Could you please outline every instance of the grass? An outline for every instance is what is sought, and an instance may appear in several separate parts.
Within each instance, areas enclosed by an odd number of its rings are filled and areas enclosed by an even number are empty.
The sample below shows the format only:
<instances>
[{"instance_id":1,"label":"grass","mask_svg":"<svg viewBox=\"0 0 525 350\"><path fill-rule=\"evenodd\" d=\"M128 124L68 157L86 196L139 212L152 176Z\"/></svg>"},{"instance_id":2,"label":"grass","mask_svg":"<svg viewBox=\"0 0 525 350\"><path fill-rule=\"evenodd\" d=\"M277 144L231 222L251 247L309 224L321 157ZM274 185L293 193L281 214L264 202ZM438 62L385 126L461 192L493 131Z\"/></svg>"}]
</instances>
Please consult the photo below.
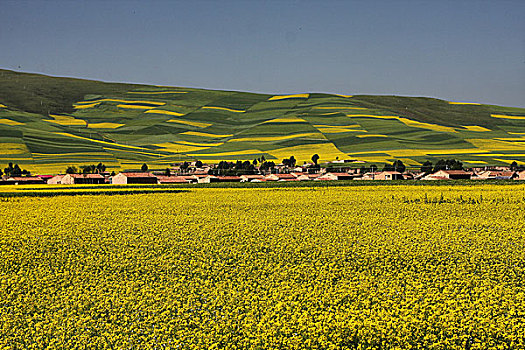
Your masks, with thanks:
<instances>
[{"instance_id":1,"label":"grass","mask_svg":"<svg viewBox=\"0 0 525 350\"><path fill-rule=\"evenodd\" d=\"M524 162L525 109L521 108L450 102L431 98L359 95L347 96L320 93L281 95L273 95L225 91L110 83L39 75L0 70L0 163L16 158L22 167L42 173L48 169L57 169L58 164L81 165L78 153L86 154L85 161L90 164L112 159L116 167L126 168L129 164L147 162L151 168L165 168L168 162L197 159L216 162L227 156L235 160L263 155L275 161L293 155L301 162L310 160L311 155L318 153L323 161L348 158L377 162L390 162L398 158L409 164L418 164L427 159L436 160L442 157L452 157L475 164L504 165L514 160Z\"/></svg>"}]
</instances>

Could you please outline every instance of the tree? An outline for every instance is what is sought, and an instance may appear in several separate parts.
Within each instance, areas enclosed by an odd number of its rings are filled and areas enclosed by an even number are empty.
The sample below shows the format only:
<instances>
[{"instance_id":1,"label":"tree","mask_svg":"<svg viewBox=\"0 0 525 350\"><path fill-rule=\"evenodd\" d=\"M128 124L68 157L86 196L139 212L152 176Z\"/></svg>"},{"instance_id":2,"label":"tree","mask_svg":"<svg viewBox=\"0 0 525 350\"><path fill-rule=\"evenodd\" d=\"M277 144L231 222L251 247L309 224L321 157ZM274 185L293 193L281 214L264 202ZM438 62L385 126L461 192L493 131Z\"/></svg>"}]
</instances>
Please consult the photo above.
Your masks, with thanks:
<instances>
[{"instance_id":1,"label":"tree","mask_svg":"<svg viewBox=\"0 0 525 350\"><path fill-rule=\"evenodd\" d=\"M18 164L15 164L13 171L11 172L11 176L16 176L18 177L22 175L22 171Z\"/></svg>"},{"instance_id":2,"label":"tree","mask_svg":"<svg viewBox=\"0 0 525 350\"><path fill-rule=\"evenodd\" d=\"M394 166L391 164L386 163L383 168L382 171L394 171Z\"/></svg>"},{"instance_id":3,"label":"tree","mask_svg":"<svg viewBox=\"0 0 525 350\"><path fill-rule=\"evenodd\" d=\"M517 170L518 170L518 165L516 161L513 161L510 165L510 169L514 171Z\"/></svg>"},{"instance_id":4,"label":"tree","mask_svg":"<svg viewBox=\"0 0 525 350\"><path fill-rule=\"evenodd\" d=\"M392 165L395 171L402 173L406 170L406 167L401 160L395 160Z\"/></svg>"},{"instance_id":5,"label":"tree","mask_svg":"<svg viewBox=\"0 0 525 350\"><path fill-rule=\"evenodd\" d=\"M112 171L110 176L112 176L112 177L116 175L115 171Z\"/></svg>"},{"instance_id":6,"label":"tree","mask_svg":"<svg viewBox=\"0 0 525 350\"><path fill-rule=\"evenodd\" d=\"M141 167L142 172L147 172L148 170L149 169L147 164L145 162Z\"/></svg>"},{"instance_id":7,"label":"tree","mask_svg":"<svg viewBox=\"0 0 525 350\"><path fill-rule=\"evenodd\" d=\"M319 159L320 158L318 154L314 154L311 158L311 159L316 166Z\"/></svg>"},{"instance_id":8,"label":"tree","mask_svg":"<svg viewBox=\"0 0 525 350\"><path fill-rule=\"evenodd\" d=\"M295 167L296 163L296 160L294 156L293 155L289 158L290 164L291 167Z\"/></svg>"},{"instance_id":9,"label":"tree","mask_svg":"<svg viewBox=\"0 0 525 350\"><path fill-rule=\"evenodd\" d=\"M74 174L78 173L79 170L78 169L76 166L68 166L66 169L66 174Z\"/></svg>"},{"instance_id":10,"label":"tree","mask_svg":"<svg viewBox=\"0 0 525 350\"><path fill-rule=\"evenodd\" d=\"M171 171L170 168L166 168L165 171L165 176L170 176L171 175Z\"/></svg>"},{"instance_id":11,"label":"tree","mask_svg":"<svg viewBox=\"0 0 525 350\"><path fill-rule=\"evenodd\" d=\"M376 172L378 169L377 165L373 164L371 166L370 164L369 171L372 172Z\"/></svg>"},{"instance_id":12,"label":"tree","mask_svg":"<svg viewBox=\"0 0 525 350\"><path fill-rule=\"evenodd\" d=\"M204 165L203 164L202 161L198 160L195 162L195 167L200 168Z\"/></svg>"},{"instance_id":13,"label":"tree","mask_svg":"<svg viewBox=\"0 0 525 350\"><path fill-rule=\"evenodd\" d=\"M433 172L436 172L440 170L463 170L463 165L460 161L453 159L440 159L436 164L434 167Z\"/></svg>"},{"instance_id":14,"label":"tree","mask_svg":"<svg viewBox=\"0 0 525 350\"><path fill-rule=\"evenodd\" d=\"M258 162L257 159L254 159L252 163L254 166L257 166Z\"/></svg>"},{"instance_id":15,"label":"tree","mask_svg":"<svg viewBox=\"0 0 525 350\"><path fill-rule=\"evenodd\" d=\"M5 175L8 176L12 176L12 173L14 169L13 164L11 161L9 164L8 162L8 168L7 166L4 170Z\"/></svg>"},{"instance_id":16,"label":"tree","mask_svg":"<svg viewBox=\"0 0 525 350\"><path fill-rule=\"evenodd\" d=\"M423 172L427 174L431 173L433 169L433 163L427 160L422 165L420 169L422 173Z\"/></svg>"},{"instance_id":17,"label":"tree","mask_svg":"<svg viewBox=\"0 0 525 350\"><path fill-rule=\"evenodd\" d=\"M102 163L101 162L96 166L97 172L97 173L101 173L105 171L106 170L106 166Z\"/></svg>"},{"instance_id":18,"label":"tree","mask_svg":"<svg viewBox=\"0 0 525 350\"><path fill-rule=\"evenodd\" d=\"M3 174L3 172L0 168L0 178Z\"/></svg>"}]
</instances>

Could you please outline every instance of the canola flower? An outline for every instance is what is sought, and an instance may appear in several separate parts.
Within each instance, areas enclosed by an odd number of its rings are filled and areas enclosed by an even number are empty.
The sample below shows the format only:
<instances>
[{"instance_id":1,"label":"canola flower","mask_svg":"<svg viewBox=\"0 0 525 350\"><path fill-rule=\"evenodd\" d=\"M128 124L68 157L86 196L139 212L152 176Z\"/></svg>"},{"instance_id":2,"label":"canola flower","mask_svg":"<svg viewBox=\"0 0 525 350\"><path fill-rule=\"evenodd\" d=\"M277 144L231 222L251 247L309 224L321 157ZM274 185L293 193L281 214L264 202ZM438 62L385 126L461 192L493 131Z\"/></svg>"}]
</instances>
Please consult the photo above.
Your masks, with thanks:
<instances>
[{"instance_id":1,"label":"canola flower","mask_svg":"<svg viewBox=\"0 0 525 350\"><path fill-rule=\"evenodd\" d=\"M391 186L369 186L269 189L192 189L188 192L107 196L3 198L0 202L0 348L8 349L76 348L265 349L514 349L525 348L525 222L521 219L525 206L525 185Z\"/></svg>"}]
</instances>

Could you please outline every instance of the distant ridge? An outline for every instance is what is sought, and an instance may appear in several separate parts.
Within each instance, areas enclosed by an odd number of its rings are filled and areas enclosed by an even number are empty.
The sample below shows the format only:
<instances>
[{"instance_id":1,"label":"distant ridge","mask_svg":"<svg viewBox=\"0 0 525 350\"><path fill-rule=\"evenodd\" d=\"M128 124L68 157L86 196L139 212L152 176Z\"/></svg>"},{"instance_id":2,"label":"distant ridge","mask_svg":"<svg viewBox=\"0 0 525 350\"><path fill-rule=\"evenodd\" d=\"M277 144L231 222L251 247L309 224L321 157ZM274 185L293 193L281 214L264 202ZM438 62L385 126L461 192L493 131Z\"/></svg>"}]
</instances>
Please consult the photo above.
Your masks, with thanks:
<instances>
[{"instance_id":1,"label":"distant ridge","mask_svg":"<svg viewBox=\"0 0 525 350\"><path fill-rule=\"evenodd\" d=\"M79 165L103 162L111 169L135 169L145 162L152 168L164 168L175 162L196 159L209 162L224 160L251 160L262 157L278 162L293 155L301 163L309 160L313 154L318 153L321 161L340 159L355 159L378 165L398 159L410 166L417 166L428 159L453 158L462 160L467 166L504 165L515 161L525 165L525 109L463 102L450 102L432 98L311 93L280 95L174 87L111 83L0 70L0 167L11 160L34 172L49 173L63 172L68 165Z\"/></svg>"}]
</instances>

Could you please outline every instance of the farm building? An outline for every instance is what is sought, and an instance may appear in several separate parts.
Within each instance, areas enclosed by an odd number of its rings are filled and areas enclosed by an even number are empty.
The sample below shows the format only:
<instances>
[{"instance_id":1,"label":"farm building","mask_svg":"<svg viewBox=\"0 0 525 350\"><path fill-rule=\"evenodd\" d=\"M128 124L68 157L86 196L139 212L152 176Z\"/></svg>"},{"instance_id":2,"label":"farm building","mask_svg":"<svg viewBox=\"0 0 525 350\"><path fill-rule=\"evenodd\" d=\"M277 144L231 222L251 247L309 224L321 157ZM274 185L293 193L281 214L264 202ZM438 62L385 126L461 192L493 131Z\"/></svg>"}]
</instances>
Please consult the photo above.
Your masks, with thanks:
<instances>
[{"instance_id":1,"label":"farm building","mask_svg":"<svg viewBox=\"0 0 525 350\"><path fill-rule=\"evenodd\" d=\"M239 182L241 181L241 177L237 176L216 176L208 175L208 176L201 178L199 178L198 183L207 183L226 182Z\"/></svg>"},{"instance_id":2,"label":"farm building","mask_svg":"<svg viewBox=\"0 0 525 350\"><path fill-rule=\"evenodd\" d=\"M519 175L515 172L510 170L499 171L495 170L487 170L489 171L484 171L477 174L477 176L473 177L473 179L486 180L492 179L497 180L509 180L514 178L518 176Z\"/></svg>"},{"instance_id":3,"label":"farm building","mask_svg":"<svg viewBox=\"0 0 525 350\"><path fill-rule=\"evenodd\" d=\"M180 183L190 183L193 181L187 177L183 176L173 176L157 175L158 183L161 184Z\"/></svg>"},{"instance_id":4,"label":"farm building","mask_svg":"<svg viewBox=\"0 0 525 350\"><path fill-rule=\"evenodd\" d=\"M463 170L440 170L435 173L426 176L421 179L424 180L443 180L464 179L471 179L472 174Z\"/></svg>"},{"instance_id":5,"label":"farm building","mask_svg":"<svg viewBox=\"0 0 525 350\"><path fill-rule=\"evenodd\" d=\"M383 171L374 176L376 177L373 179L376 180L403 180L404 178L402 173L395 171Z\"/></svg>"},{"instance_id":6,"label":"farm building","mask_svg":"<svg viewBox=\"0 0 525 350\"><path fill-rule=\"evenodd\" d=\"M251 182L257 179L259 180L264 178L264 176L262 175L241 175L240 178L241 180L239 181L244 182Z\"/></svg>"},{"instance_id":7,"label":"farm building","mask_svg":"<svg viewBox=\"0 0 525 350\"><path fill-rule=\"evenodd\" d=\"M270 181L292 181L297 179L297 177L293 174L272 174L265 177L265 180Z\"/></svg>"},{"instance_id":8,"label":"farm building","mask_svg":"<svg viewBox=\"0 0 525 350\"><path fill-rule=\"evenodd\" d=\"M10 177L6 179L6 183L9 184L19 185L30 184L44 184L45 182L44 180L39 177L35 176L26 176L22 177Z\"/></svg>"},{"instance_id":9,"label":"farm building","mask_svg":"<svg viewBox=\"0 0 525 350\"><path fill-rule=\"evenodd\" d=\"M47 184L61 184L62 182L62 180L65 175L55 175L47 180Z\"/></svg>"},{"instance_id":10,"label":"farm building","mask_svg":"<svg viewBox=\"0 0 525 350\"><path fill-rule=\"evenodd\" d=\"M104 176L103 176L99 174L65 174L60 181L61 184L65 184L69 185L76 184L104 184L105 180Z\"/></svg>"},{"instance_id":11,"label":"farm building","mask_svg":"<svg viewBox=\"0 0 525 350\"><path fill-rule=\"evenodd\" d=\"M144 172L136 173L138 172L122 172L112 177L111 183L114 184L157 184L158 182L157 176L150 173Z\"/></svg>"},{"instance_id":12,"label":"farm building","mask_svg":"<svg viewBox=\"0 0 525 350\"><path fill-rule=\"evenodd\" d=\"M319 174L311 174L305 173L307 174L302 174L297 177L298 180L301 181L307 181L314 180L320 176Z\"/></svg>"},{"instance_id":13,"label":"farm building","mask_svg":"<svg viewBox=\"0 0 525 350\"><path fill-rule=\"evenodd\" d=\"M525 171L520 171L522 172L518 172L516 178L515 176L514 180L525 180Z\"/></svg>"},{"instance_id":14,"label":"farm building","mask_svg":"<svg viewBox=\"0 0 525 350\"><path fill-rule=\"evenodd\" d=\"M317 177L315 180L331 181L336 180L351 180L355 177L348 173L340 173L330 172L332 173L327 173Z\"/></svg>"}]
</instances>

